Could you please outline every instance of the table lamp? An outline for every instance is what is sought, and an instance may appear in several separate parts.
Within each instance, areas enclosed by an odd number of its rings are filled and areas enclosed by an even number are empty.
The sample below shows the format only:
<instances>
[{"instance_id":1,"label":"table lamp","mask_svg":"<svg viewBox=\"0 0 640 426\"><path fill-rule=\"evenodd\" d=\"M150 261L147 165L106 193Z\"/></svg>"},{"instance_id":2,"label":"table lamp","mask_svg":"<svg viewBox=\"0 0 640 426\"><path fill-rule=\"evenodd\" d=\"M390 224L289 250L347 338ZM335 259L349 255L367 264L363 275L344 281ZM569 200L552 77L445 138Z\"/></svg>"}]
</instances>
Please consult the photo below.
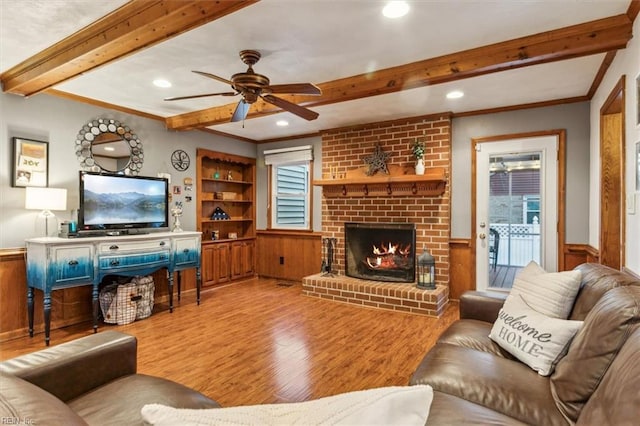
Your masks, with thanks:
<instances>
[{"instance_id":1,"label":"table lamp","mask_svg":"<svg viewBox=\"0 0 640 426\"><path fill-rule=\"evenodd\" d=\"M45 236L50 236L48 223L51 218L56 219L55 215L50 211L55 210L66 210L67 200L67 189L61 188L35 187L26 187L25 202L25 209L34 210L41 210L39 217L44 219L45 223Z\"/></svg>"}]
</instances>

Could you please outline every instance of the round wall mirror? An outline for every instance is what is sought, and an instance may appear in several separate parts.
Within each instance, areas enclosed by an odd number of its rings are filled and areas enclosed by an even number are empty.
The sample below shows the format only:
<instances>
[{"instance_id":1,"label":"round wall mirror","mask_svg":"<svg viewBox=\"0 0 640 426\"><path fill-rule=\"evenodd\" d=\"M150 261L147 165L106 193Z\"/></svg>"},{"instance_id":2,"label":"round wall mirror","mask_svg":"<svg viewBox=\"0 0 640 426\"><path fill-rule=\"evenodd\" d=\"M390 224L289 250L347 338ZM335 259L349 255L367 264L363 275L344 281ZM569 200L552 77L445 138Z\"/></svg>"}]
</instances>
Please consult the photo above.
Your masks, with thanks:
<instances>
[{"instance_id":1,"label":"round wall mirror","mask_svg":"<svg viewBox=\"0 0 640 426\"><path fill-rule=\"evenodd\" d=\"M76 154L83 170L88 171L123 173L127 175L138 175L142 167L144 155L141 142L133 131L128 127L116 120L100 118L89 122L80 130L76 140Z\"/></svg>"}]
</instances>

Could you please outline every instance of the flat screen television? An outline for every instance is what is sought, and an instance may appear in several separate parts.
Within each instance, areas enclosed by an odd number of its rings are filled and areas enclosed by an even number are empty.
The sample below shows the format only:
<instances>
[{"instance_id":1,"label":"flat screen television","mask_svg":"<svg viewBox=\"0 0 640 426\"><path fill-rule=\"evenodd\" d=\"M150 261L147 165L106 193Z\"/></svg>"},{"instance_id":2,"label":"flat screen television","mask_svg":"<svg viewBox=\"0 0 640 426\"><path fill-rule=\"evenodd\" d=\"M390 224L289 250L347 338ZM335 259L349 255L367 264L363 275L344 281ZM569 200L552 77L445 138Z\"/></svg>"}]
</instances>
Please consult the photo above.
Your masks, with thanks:
<instances>
[{"instance_id":1,"label":"flat screen television","mask_svg":"<svg viewBox=\"0 0 640 426\"><path fill-rule=\"evenodd\" d=\"M80 235L85 234L129 234L168 230L169 202L169 184L166 178L121 175L81 171L79 177L79 196L78 231Z\"/></svg>"}]
</instances>

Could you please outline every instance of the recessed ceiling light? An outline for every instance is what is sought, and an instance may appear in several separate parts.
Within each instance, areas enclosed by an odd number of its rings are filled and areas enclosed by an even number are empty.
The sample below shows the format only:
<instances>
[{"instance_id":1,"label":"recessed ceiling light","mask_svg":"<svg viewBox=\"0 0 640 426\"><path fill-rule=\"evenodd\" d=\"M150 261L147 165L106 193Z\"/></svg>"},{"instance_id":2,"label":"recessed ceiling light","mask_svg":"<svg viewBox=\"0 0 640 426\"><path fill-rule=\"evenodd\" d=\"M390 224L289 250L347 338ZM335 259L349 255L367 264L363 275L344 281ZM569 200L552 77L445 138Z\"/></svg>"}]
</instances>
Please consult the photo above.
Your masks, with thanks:
<instances>
[{"instance_id":1,"label":"recessed ceiling light","mask_svg":"<svg viewBox=\"0 0 640 426\"><path fill-rule=\"evenodd\" d=\"M382 13L385 17L390 18L398 18L403 16L407 14L409 10L409 4L405 1L389 1L383 9Z\"/></svg>"},{"instance_id":2,"label":"recessed ceiling light","mask_svg":"<svg viewBox=\"0 0 640 426\"><path fill-rule=\"evenodd\" d=\"M154 85L161 88L168 88L172 86L171 82L168 81L164 79L157 79L153 81L153 83Z\"/></svg>"},{"instance_id":3,"label":"recessed ceiling light","mask_svg":"<svg viewBox=\"0 0 640 426\"><path fill-rule=\"evenodd\" d=\"M276 123L277 126L281 127L285 127L289 125L288 121L284 120L278 120Z\"/></svg>"},{"instance_id":4,"label":"recessed ceiling light","mask_svg":"<svg viewBox=\"0 0 640 426\"><path fill-rule=\"evenodd\" d=\"M448 93L447 93L446 97L449 99L456 99L460 98L464 96L464 92L457 90L456 90Z\"/></svg>"}]
</instances>

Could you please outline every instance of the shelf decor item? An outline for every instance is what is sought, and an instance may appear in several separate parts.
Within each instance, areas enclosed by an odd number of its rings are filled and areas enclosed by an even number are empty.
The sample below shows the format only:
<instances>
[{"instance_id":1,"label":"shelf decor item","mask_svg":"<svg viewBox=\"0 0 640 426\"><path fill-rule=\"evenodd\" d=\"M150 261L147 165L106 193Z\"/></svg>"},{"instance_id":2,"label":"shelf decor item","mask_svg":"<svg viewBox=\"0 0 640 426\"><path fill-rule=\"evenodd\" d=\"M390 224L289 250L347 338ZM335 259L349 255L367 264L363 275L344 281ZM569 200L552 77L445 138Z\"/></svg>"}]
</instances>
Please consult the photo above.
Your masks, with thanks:
<instances>
[{"instance_id":1,"label":"shelf decor item","mask_svg":"<svg viewBox=\"0 0 640 426\"><path fill-rule=\"evenodd\" d=\"M229 220L230 216L223 210L219 207L216 207L211 217L212 220Z\"/></svg>"},{"instance_id":2,"label":"shelf decor item","mask_svg":"<svg viewBox=\"0 0 640 426\"><path fill-rule=\"evenodd\" d=\"M423 141L416 140L412 148L413 155L416 159L416 163L415 168L416 175L424 175L425 169L424 162L423 157L424 159L424 155L425 147Z\"/></svg>"},{"instance_id":3,"label":"shelf decor item","mask_svg":"<svg viewBox=\"0 0 640 426\"><path fill-rule=\"evenodd\" d=\"M379 143L377 143L373 154L364 158L364 162L369 167L366 173L368 176L372 176L379 171L387 175L390 174L386 163L390 156L390 154L383 151Z\"/></svg>"}]
</instances>

